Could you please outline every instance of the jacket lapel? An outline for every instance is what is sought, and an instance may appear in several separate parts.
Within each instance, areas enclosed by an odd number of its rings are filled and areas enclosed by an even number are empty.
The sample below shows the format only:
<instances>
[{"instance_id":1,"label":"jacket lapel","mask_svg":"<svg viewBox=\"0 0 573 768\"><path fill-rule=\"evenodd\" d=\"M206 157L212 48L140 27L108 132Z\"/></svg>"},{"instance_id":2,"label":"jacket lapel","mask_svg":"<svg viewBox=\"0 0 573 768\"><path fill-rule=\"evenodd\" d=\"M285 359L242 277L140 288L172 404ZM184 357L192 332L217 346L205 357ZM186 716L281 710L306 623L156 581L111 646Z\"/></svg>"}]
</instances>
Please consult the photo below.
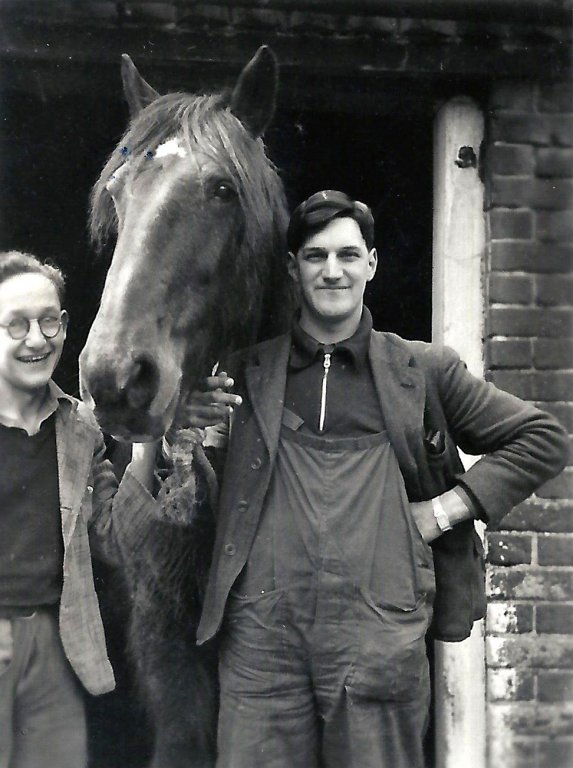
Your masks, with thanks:
<instances>
[{"instance_id":1,"label":"jacket lapel","mask_svg":"<svg viewBox=\"0 0 573 768\"><path fill-rule=\"evenodd\" d=\"M425 380L422 372L412 365L413 360L410 351L398 342L393 342L386 334L373 332L370 340L369 357L374 379L388 436L403 474L416 472L416 466L413 454L408 441L408 436L418 435L423 438L423 421L425 397Z\"/></svg>"},{"instance_id":2,"label":"jacket lapel","mask_svg":"<svg viewBox=\"0 0 573 768\"><path fill-rule=\"evenodd\" d=\"M56 420L56 444L58 464L60 506L62 521L62 529L65 548L69 544L81 506L81 502L86 489L95 442L95 436L92 428L82 420L77 409L62 402L58 410Z\"/></svg>"},{"instance_id":3,"label":"jacket lapel","mask_svg":"<svg viewBox=\"0 0 573 768\"><path fill-rule=\"evenodd\" d=\"M288 361L291 344L291 338L290 333L277 338L273 343L266 344L258 350L258 363L246 368L245 374L248 393L262 434L272 460L277 449L281 425L285 391Z\"/></svg>"}]
</instances>

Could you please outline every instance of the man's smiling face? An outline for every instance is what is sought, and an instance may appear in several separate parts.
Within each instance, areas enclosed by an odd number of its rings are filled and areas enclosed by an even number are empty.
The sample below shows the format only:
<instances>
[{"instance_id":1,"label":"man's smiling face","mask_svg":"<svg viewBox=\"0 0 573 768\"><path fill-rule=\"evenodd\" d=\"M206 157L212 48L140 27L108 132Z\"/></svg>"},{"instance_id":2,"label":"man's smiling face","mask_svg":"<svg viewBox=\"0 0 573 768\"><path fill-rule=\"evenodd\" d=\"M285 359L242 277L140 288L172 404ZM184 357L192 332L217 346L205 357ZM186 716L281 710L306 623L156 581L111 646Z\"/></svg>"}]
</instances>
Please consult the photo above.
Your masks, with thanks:
<instances>
[{"instance_id":1,"label":"man's smiling face","mask_svg":"<svg viewBox=\"0 0 573 768\"><path fill-rule=\"evenodd\" d=\"M16 340L10 337L7 327L0 327L0 390L3 396L8 396L12 393L23 392L33 393L44 388L50 379L61 355L66 334L65 312L62 326L54 338L46 338L42 333L37 321L42 318L49 317L61 318L61 306L56 287L49 279L38 273L23 273L12 277L0 283L0 323L5 326L15 319L24 318L30 320L30 328L24 339Z\"/></svg>"},{"instance_id":2,"label":"man's smiling face","mask_svg":"<svg viewBox=\"0 0 573 768\"><path fill-rule=\"evenodd\" d=\"M329 330L334 326L357 325L361 316L365 286L374 276L377 264L376 249L368 250L359 226L354 219L348 217L334 218L324 228L307 239L296 254L291 254L290 271L300 288L302 304L301 311L301 324Z\"/></svg>"}]
</instances>

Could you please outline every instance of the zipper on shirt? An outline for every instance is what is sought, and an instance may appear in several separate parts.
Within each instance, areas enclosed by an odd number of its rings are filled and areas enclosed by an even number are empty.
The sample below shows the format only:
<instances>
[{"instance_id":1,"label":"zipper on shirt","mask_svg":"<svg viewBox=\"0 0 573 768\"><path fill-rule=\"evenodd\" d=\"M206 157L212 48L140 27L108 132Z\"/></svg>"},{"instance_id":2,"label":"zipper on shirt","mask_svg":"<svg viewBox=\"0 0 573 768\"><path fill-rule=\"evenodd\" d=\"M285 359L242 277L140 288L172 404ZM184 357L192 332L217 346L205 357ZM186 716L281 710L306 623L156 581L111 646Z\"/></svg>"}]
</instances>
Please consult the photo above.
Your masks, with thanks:
<instances>
[{"instance_id":1,"label":"zipper on shirt","mask_svg":"<svg viewBox=\"0 0 573 768\"><path fill-rule=\"evenodd\" d=\"M324 353L323 366L324 371L323 375L321 391L321 402L319 422L319 432L323 432L326 413L326 406L327 384L328 375L331 364L331 353Z\"/></svg>"}]
</instances>

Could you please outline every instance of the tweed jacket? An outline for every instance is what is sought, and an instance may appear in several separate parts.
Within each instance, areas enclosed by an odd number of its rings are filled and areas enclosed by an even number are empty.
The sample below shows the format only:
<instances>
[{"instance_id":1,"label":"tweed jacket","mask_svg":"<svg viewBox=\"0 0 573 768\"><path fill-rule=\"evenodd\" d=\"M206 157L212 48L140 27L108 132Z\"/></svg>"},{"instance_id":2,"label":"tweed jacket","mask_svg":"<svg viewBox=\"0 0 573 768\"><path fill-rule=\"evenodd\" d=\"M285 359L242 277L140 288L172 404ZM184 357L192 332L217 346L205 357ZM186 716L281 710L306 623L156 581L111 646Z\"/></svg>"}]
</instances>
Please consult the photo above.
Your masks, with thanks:
<instances>
[{"instance_id":1,"label":"tweed jacket","mask_svg":"<svg viewBox=\"0 0 573 768\"><path fill-rule=\"evenodd\" d=\"M558 473L566 463L567 434L551 416L471 374L454 350L422 342L405 340L393 334L372 331L369 350L369 359L388 435L403 475L410 502L428 500L459 484L468 494L485 522L494 528L508 512L546 480ZM219 503L216 540L198 638L200 644L213 636L220 627L229 591L245 564L253 542L277 452L291 341L290 333L236 354L225 368L235 380L235 390L244 400L234 414ZM432 633L438 639L457 642L469 636L473 622L484 616L485 604L483 549L472 520L466 520L433 542L436 588ZM483 455L466 472L459 458L458 447L468 454Z\"/></svg>"},{"instance_id":2,"label":"tweed jacket","mask_svg":"<svg viewBox=\"0 0 573 768\"><path fill-rule=\"evenodd\" d=\"M65 394L51 382L51 391L59 401L56 416L56 443L59 479L60 506L64 544L63 585L60 604L59 624L61 638L66 655L81 682L91 694L101 694L114 689L115 681L107 653L103 626L93 579L91 553L117 564L123 561L120 542L129 537L119 535L122 528L139 527L143 517L152 515L154 499L127 469L119 488L110 462L104 458L105 446L101 432L91 411L81 402Z\"/></svg>"}]
</instances>

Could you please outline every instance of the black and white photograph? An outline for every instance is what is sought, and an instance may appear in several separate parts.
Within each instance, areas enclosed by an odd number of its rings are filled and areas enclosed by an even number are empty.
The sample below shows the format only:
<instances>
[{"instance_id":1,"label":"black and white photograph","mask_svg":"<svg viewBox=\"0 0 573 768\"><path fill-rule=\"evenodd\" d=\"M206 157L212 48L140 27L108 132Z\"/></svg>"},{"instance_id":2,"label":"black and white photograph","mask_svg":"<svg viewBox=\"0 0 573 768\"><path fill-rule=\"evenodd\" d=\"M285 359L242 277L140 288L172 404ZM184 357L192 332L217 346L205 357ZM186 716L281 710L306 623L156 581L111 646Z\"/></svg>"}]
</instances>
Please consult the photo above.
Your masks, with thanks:
<instances>
[{"instance_id":1,"label":"black and white photograph","mask_svg":"<svg viewBox=\"0 0 573 768\"><path fill-rule=\"evenodd\" d=\"M0 768L573 768L573 744L573 0L0 0Z\"/></svg>"}]
</instances>

